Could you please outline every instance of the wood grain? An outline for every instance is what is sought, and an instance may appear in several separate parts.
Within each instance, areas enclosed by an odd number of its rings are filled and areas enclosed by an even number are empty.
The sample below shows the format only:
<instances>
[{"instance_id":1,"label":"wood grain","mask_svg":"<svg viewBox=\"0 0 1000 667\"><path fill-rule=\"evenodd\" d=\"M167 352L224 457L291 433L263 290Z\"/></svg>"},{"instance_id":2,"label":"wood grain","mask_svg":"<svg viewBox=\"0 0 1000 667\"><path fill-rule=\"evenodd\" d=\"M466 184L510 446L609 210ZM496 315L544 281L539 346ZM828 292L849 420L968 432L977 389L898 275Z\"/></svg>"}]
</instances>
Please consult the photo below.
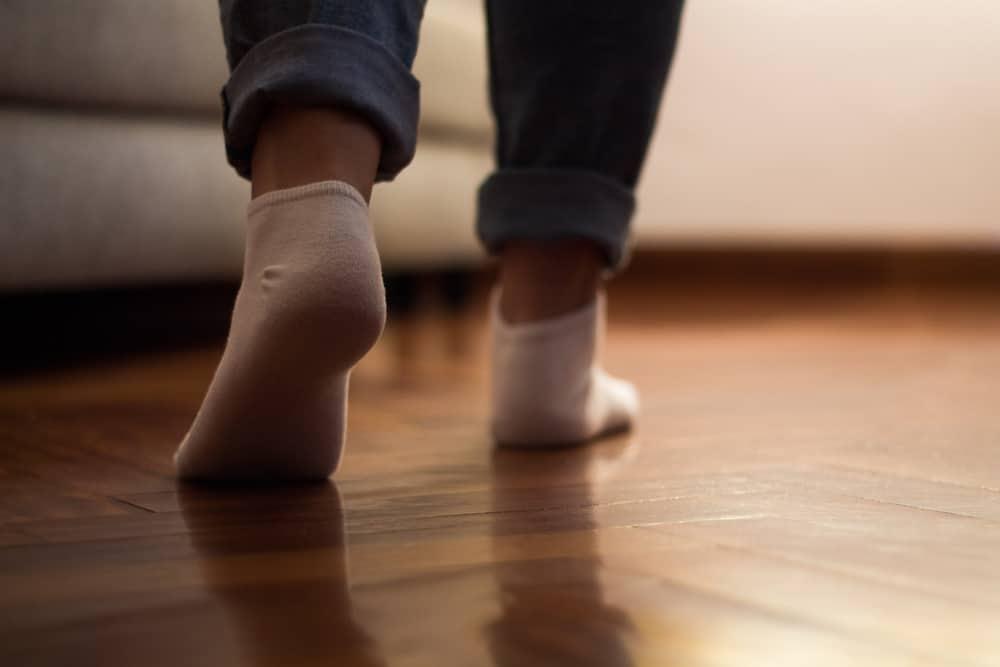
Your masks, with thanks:
<instances>
[{"instance_id":1,"label":"wood grain","mask_svg":"<svg viewBox=\"0 0 1000 667\"><path fill-rule=\"evenodd\" d=\"M651 280L648 272L614 285L605 357L608 368L638 381L644 413L636 432L581 448L547 452L495 451L485 433L488 382L483 298L459 316L425 312L395 323L353 376L349 452L333 483L299 487L218 488L179 486L172 476L170 456L196 408L221 348L218 342L119 355L0 380L0 665L601 665L997 665L1000 657L1000 302L993 291L970 284L837 283L688 285Z\"/></svg>"}]
</instances>

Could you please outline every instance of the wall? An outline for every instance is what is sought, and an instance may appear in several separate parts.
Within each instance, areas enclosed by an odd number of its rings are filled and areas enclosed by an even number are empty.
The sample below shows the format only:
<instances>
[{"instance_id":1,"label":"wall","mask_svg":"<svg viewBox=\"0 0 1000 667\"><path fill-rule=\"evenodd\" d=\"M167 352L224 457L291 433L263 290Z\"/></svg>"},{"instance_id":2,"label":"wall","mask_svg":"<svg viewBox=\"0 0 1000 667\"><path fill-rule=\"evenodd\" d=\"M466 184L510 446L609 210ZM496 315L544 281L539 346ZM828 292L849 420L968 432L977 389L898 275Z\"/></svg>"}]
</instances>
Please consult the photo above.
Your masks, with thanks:
<instances>
[{"instance_id":1,"label":"wall","mask_svg":"<svg viewBox=\"0 0 1000 667\"><path fill-rule=\"evenodd\" d=\"M1000 246L1000 2L959 0L944 3L927 0L690 0L668 93L641 187L636 232L640 243L766 242L871 243Z\"/></svg>"}]
</instances>

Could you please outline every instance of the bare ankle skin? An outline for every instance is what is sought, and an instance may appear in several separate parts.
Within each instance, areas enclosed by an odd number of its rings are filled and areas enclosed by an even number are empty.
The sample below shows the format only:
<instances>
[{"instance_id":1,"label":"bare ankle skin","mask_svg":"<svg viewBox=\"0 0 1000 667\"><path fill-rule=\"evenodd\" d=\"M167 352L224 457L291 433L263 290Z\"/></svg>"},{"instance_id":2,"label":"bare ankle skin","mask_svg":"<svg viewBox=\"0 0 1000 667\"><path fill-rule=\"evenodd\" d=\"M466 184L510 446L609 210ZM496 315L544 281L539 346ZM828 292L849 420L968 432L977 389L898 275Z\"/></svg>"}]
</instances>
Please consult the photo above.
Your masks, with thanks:
<instances>
[{"instance_id":1,"label":"bare ankle skin","mask_svg":"<svg viewBox=\"0 0 1000 667\"><path fill-rule=\"evenodd\" d=\"M275 107L260 128L252 159L252 196L257 197L271 191L327 180L338 180L348 183L358 190L367 202L370 198L381 151L381 139L376 130L359 116L349 111L327 108Z\"/></svg>"},{"instance_id":2,"label":"bare ankle skin","mask_svg":"<svg viewBox=\"0 0 1000 667\"><path fill-rule=\"evenodd\" d=\"M502 285L500 311L506 321L513 324L539 320L558 316L580 308L593 301L600 285L605 262L602 252L596 243L581 238L553 241L517 241L506 244L500 253L501 281Z\"/></svg>"}]
</instances>

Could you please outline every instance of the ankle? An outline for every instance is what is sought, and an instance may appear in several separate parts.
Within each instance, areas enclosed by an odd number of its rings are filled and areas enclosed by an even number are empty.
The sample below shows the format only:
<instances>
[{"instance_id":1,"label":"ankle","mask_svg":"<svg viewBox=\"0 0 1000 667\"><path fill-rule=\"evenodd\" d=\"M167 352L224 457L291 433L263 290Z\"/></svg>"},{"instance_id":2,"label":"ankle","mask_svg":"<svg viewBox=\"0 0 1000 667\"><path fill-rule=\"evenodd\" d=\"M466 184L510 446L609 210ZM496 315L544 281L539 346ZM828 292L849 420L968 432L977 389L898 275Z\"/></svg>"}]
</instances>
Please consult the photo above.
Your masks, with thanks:
<instances>
[{"instance_id":1,"label":"ankle","mask_svg":"<svg viewBox=\"0 0 1000 667\"><path fill-rule=\"evenodd\" d=\"M367 203L370 199L381 150L381 139L376 130L359 115L337 109L277 107L267 116L259 131L252 159L252 196L257 197L269 192L327 180L338 180L348 183L361 193Z\"/></svg>"},{"instance_id":2,"label":"ankle","mask_svg":"<svg viewBox=\"0 0 1000 667\"><path fill-rule=\"evenodd\" d=\"M579 309L593 301L601 284L601 278L605 263L599 247L593 242L580 239L537 242L520 241L507 244L501 252L501 286L500 313L508 323L522 323L555 317Z\"/></svg>"}]
</instances>

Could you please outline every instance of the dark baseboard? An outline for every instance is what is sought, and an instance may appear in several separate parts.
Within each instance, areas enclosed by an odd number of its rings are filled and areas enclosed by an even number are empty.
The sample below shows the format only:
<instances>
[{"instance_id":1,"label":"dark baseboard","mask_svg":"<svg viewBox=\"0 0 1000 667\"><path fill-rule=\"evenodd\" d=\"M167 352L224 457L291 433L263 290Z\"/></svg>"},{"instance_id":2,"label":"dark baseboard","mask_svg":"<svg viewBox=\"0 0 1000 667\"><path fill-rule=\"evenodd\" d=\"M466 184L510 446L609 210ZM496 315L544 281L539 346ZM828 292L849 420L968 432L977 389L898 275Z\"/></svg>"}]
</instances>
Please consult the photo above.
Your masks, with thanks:
<instances>
[{"instance_id":1,"label":"dark baseboard","mask_svg":"<svg viewBox=\"0 0 1000 667\"><path fill-rule=\"evenodd\" d=\"M775 248L709 247L647 248L636 250L622 278L627 281L629 277L676 282L759 284L786 284L790 281L835 282L849 285L898 284L957 285L1000 287L1000 247L992 250L968 249L845 248L835 249L802 246Z\"/></svg>"},{"instance_id":2,"label":"dark baseboard","mask_svg":"<svg viewBox=\"0 0 1000 667\"><path fill-rule=\"evenodd\" d=\"M237 285L232 282L104 289L39 291L0 294L0 310L4 315L4 326L0 328L0 375L20 375L142 354L223 342ZM800 248L765 249L684 247L664 249L641 248L634 253L626 270L613 283L614 290L627 293L632 285L673 294L715 289L769 295L815 294L831 290L842 294L857 289L891 286L1000 292L1000 249L992 251ZM388 275L392 310L398 317L433 303L452 311L482 298L494 281L495 266L477 272L451 271L400 273Z\"/></svg>"}]
</instances>

